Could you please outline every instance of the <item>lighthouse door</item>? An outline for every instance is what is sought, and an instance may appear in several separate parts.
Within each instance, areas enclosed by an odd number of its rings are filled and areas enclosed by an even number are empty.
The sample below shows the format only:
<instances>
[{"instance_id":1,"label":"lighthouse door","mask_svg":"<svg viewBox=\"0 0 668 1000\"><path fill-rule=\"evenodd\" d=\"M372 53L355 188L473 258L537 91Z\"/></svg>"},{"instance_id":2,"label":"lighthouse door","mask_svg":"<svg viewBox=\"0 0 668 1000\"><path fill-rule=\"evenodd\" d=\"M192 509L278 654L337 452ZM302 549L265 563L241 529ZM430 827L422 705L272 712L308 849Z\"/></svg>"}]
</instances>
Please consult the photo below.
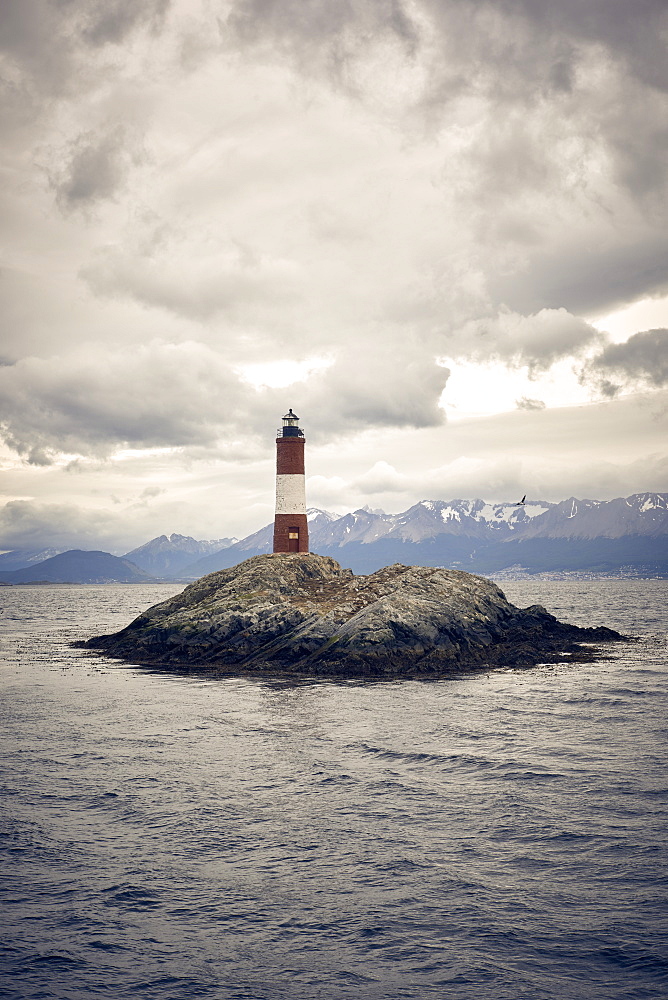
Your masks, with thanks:
<instances>
[{"instance_id":1,"label":"lighthouse door","mask_svg":"<svg viewBox=\"0 0 668 1000\"><path fill-rule=\"evenodd\" d=\"M288 530L288 552L299 552L299 527L290 527Z\"/></svg>"}]
</instances>

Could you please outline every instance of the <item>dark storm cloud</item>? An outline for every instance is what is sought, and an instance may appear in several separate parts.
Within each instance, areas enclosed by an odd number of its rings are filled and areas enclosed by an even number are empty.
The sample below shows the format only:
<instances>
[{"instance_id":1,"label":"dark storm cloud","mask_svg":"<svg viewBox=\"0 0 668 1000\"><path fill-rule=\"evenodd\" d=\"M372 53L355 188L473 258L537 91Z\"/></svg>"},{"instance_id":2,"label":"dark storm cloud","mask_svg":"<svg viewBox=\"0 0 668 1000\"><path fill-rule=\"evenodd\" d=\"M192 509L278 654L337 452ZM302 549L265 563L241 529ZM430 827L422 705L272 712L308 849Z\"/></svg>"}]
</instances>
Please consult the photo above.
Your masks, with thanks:
<instances>
[{"instance_id":1,"label":"dark storm cloud","mask_svg":"<svg viewBox=\"0 0 668 1000\"><path fill-rule=\"evenodd\" d=\"M171 0L89 0L7 0L2 6L2 31L0 35L0 49L8 60L4 77L5 82L12 81L8 88L9 97L14 90L23 91L26 97L31 93L46 91L51 95L72 90L83 82L78 74L89 55L105 45L120 45L139 26L156 31L162 24Z\"/></svg>"},{"instance_id":2,"label":"dark storm cloud","mask_svg":"<svg viewBox=\"0 0 668 1000\"><path fill-rule=\"evenodd\" d=\"M366 341L342 353L339 359L321 375L310 378L303 391L303 404L310 414L309 423L315 440L328 440L341 431L354 431L371 427L428 427L443 424L445 411L438 404L450 373L448 369L437 364L434 358L422 358L410 342L388 351L383 344Z\"/></svg>"},{"instance_id":3,"label":"dark storm cloud","mask_svg":"<svg viewBox=\"0 0 668 1000\"><path fill-rule=\"evenodd\" d=\"M577 42L603 43L612 51L627 59L637 75L651 85L666 88L668 84L668 68L663 54L662 30L666 25L666 6L663 0L621 0L613 4L608 0L560 0L559 4L547 0L494 0L493 6L511 17L521 17L531 24L539 39L558 35Z\"/></svg>"},{"instance_id":4,"label":"dark storm cloud","mask_svg":"<svg viewBox=\"0 0 668 1000\"><path fill-rule=\"evenodd\" d=\"M430 0L378 2L374 0L344 0L338 4L325 0L235 0L225 27L245 43L268 40L302 59L306 50L320 51L320 61L330 66L375 44L380 36L394 36L410 50L436 45L432 82L444 93L446 80L451 90L475 83L459 73L464 62L484 79L486 71L503 64L507 72L498 81L500 93L529 79L555 91L570 91L581 49L586 44L602 45L619 58L626 60L634 74L654 87L668 87L668 75L662 38L667 12L662 0L562 0L558 3L547 0ZM443 70L440 79L435 67L440 64Z\"/></svg>"},{"instance_id":5,"label":"dark storm cloud","mask_svg":"<svg viewBox=\"0 0 668 1000\"><path fill-rule=\"evenodd\" d=\"M617 306L648 294L668 293L668 239L663 232L653 234L645 232L640 239L631 240L623 235L614 246L584 245L582 241L564 242L557 248L535 249L528 265L513 275L490 275L490 290L495 297L501 297L510 307L523 312L537 309L544 305L555 307L562 305L574 313L592 313Z\"/></svg>"},{"instance_id":6,"label":"dark storm cloud","mask_svg":"<svg viewBox=\"0 0 668 1000\"><path fill-rule=\"evenodd\" d=\"M389 3L355 0L332 4L329 0L234 0L224 29L228 45L261 46L267 58L291 58L304 74L322 72L413 136L434 136L454 126L466 138L467 128L458 120L458 101L476 100L487 109L476 137L443 166L442 184L454 183L471 204L470 218L492 302L524 312L563 306L573 311L595 310L666 288L668 246L659 224L668 203L668 104L668 61L665 57L668 8L664 0L423 0ZM408 73L406 87L395 88L395 78ZM555 212L563 215L562 233L555 226Z\"/></svg>"},{"instance_id":7,"label":"dark storm cloud","mask_svg":"<svg viewBox=\"0 0 668 1000\"><path fill-rule=\"evenodd\" d=\"M344 354L322 375L283 389L256 389L236 376L223 355L196 343L174 345L155 342L127 353L97 350L55 359L30 358L0 370L0 426L5 442L32 465L49 465L58 453L105 457L124 446L136 449L173 447L197 453L222 439L233 440L259 436L270 446L267 430L286 409L286 397L296 400L313 414L310 422L315 440L330 440L333 434L358 430L369 425L423 427L441 423L444 414L437 404L449 373L442 366L396 353L383 355L368 347Z\"/></svg>"},{"instance_id":8,"label":"dark storm cloud","mask_svg":"<svg viewBox=\"0 0 668 1000\"><path fill-rule=\"evenodd\" d=\"M607 347L588 364L582 374L582 380L594 384L604 396L612 397L624 388L640 386L659 388L668 385L668 329L654 329L635 334L624 343L612 344Z\"/></svg>"},{"instance_id":9,"label":"dark storm cloud","mask_svg":"<svg viewBox=\"0 0 668 1000\"><path fill-rule=\"evenodd\" d=\"M45 463L53 452L103 456L123 445L136 448L201 446L214 442L229 412L235 414L232 427L245 417L244 390L222 359L207 349L195 344L167 345L154 343L128 352L85 351L77 355L48 359L29 358L0 371L1 398L0 421L7 444L34 463Z\"/></svg>"},{"instance_id":10,"label":"dark storm cloud","mask_svg":"<svg viewBox=\"0 0 668 1000\"><path fill-rule=\"evenodd\" d=\"M63 209L84 208L101 199L112 198L123 182L129 161L129 144L126 130L117 125L99 136L89 131L82 135L73 143L57 176L52 176L52 185L56 192L59 203Z\"/></svg>"},{"instance_id":11,"label":"dark storm cloud","mask_svg":"<svg viewBox=\"0 0 668 1000\"><path fill-rule=\"evenodd\" d=\"M27 0L6 0L2 5L0 32L0 113L3 118L3 142L11 177L15 170L25 185L35 185L37 172L46 177L63 211L115 196L131 161L136 160L136 142L126 120L133 115L123 101L100 95L122 79L121 62L126 60L137 33L156 34L163 25L171 0ZM33 174L28 165L37 167Z\"/></svg>"},{"instance_id":12,"label":"dark storm cloud","mask_svg":"<svg viewBox=\"0 0 668 1000\"><path fill-rule=\"evenodd\" d=\"M363 0L344 0L334 3L322 0L238 0L233 4L225 23L225 32L244 44L268 40L281 51L289 53L298 63L319 64L339 77L349 60L363 54L373 40L383 37L397 37L409 53L416 46L419 30L404 0L390 0L380 3Z\"/></svg>"},{"instance_id":13,"label":"dark storm cloud","mask_svg":"<svg viewBox=\"0 0 668 1000\"><path fill-rule=\"evenodd\" d=\"M141 24L147 25L151 30L157 30L161 25L172 0L143 0L139 3L128 0L88 0L84 7L81 25L81 36L93 46L121 43L131 31ZM73 1L67 0L68 6Z\"/></svg>"},{"instance_id":14,"label":"dark storm cloud","mask_svg":"<svg viewBox=\"0 0 668 1000\"><path fill-rule=\"evenodd\" d=\"M668 285L665 154L665 4L639 0L178 0L16 0L3 5L3 75L10 124L0 201L10 249L2 282L5 349L12 366L0 367L0 417L6 440L27 462L8 461L8 496L79 497L82 507L114 494L119 518L123 503L163 503L142 489L167 482L174 493L214 483L204 507L250 526L244 502L271 492L269 468L275 422L290 405L302 414L315 459L333 441L341 463L330 475L347 483L378 462L397 463L399 480L381 466L367 488L459 490L472 495L522 481L524 455L532 468L543 462L552 489L594 490L606 479L610 490L650 475L658 432L645 410L620 456L621 421L610 423L623 398L603 402L594 440L583 405L572 419L533 398L572 399L569 364L596 355L584 377L607 393L659 384L662 344L631 338L621 354L578 313L599 316ZM523 394L509 418L467 422L466 414L493 407L480 380L445 432L440 398L449 373L435 358L541 374L553 369L543 388L512 371L503 406ZM30 506L10 509L14 533L89 531L74 505L66 511ZM392 453L401 440L417 474L411 480ZM293 367L309 376L282 389L270 385ZM630 456L641 464L620 478L617 467ZM243 381L255 372L269 387ZM423 472L443 463L440 479Z\"/></svg>"},{"instance_id":15,"label":"dark storm cloud","mask_svg":"<svg viewBox=\"0 0 668 1000\"><path fill-rule=\"evenodd\" d=\"M453 355L481 360L501 360L512 366L527 366L532 374L545 371L562 358L580 354L591 345L604 339L597 329L563 309L544 309L530 316L524 316L506 309L501 310L497 316L474 320L464 326L457 335L455 347L451 348Z\"/></svg>"}]
</instances>

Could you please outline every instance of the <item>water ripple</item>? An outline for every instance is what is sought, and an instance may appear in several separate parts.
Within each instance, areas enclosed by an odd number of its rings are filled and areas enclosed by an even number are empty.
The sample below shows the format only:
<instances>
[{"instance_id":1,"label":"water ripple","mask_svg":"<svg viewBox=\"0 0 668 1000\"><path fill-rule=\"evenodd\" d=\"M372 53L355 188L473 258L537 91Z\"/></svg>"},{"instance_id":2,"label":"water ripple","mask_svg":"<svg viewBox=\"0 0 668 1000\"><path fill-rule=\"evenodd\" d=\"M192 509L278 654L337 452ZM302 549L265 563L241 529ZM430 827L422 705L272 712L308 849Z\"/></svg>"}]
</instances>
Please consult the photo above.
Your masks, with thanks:
<instances>
[{"instance_id":1,"label":"water ripple","mask_svg":"<svg viewBox=\"0 0 668 1000\"><path fill-rule=\"evenodd\" d=\"M607 624L639 637L600 663L546 665L531 671L496 671L439 681L288 685L167 676L88 656L68 643L91 634L116 629L175 589L142 586L5 588L0 595L3 786L0 854L8 875L1 898L6 929L0 949L2 1000L81 1000L108 996L147 1000L360 1000L565 1000L663 1000L667 993L666 937L668 678L666 667L666 582L522 583L503 585L520 604L539 603L579 624Z\"/></svg>"}]
</instances>

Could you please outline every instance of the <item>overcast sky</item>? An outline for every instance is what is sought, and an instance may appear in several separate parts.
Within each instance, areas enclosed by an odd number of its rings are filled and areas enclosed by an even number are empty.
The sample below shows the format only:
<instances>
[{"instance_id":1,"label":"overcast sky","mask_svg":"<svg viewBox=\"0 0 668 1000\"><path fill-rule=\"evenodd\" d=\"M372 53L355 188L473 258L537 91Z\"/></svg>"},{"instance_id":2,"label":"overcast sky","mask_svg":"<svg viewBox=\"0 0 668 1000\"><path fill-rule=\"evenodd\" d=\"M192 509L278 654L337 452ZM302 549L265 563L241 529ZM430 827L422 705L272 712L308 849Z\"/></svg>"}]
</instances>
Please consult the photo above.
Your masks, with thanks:
<instances>
[{"instance_id":1,"label":"overcast sky","mask_svg":"<svg viewBox=\"0 0 668 1000\"><path fill-rule=\"evenodd\" d=\"M423 498L483 497L489 500L601 498L668 489L666 430L668 365L667 5L659 0L0 0L0 77L3 105L0 415L3 475L0 547L99 547L120 553L160 533L178 532L204 538L245 535L273 518L275 430L288 406L298 412L307 437L307 503L341 512L367 504L396 512Z\"/></svg>"}]
</instances>

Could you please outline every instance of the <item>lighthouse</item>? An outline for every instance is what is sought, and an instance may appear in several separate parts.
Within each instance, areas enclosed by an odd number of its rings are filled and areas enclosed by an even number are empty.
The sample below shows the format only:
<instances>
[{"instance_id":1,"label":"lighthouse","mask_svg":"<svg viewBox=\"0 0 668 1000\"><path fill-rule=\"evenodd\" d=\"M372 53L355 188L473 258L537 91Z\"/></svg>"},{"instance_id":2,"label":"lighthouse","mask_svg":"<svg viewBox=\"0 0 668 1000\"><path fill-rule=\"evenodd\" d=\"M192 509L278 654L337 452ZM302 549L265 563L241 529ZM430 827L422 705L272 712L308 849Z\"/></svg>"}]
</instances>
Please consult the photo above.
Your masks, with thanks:
<instances>
[{"instance_id":1,"label":"lighthouse","mask_svg":"<svg viewBox=\"0 0 668 1000\"><path fill-rule=\"evenodd\" d=\"M277 459L276 472L276 499L273 553L305 553L309 552L308 541L308 527L305 498L304 434L298 425L299 417L290 409L282 419L283 426L277 431L276 446Z\"/></svg>"}]
</instances>

